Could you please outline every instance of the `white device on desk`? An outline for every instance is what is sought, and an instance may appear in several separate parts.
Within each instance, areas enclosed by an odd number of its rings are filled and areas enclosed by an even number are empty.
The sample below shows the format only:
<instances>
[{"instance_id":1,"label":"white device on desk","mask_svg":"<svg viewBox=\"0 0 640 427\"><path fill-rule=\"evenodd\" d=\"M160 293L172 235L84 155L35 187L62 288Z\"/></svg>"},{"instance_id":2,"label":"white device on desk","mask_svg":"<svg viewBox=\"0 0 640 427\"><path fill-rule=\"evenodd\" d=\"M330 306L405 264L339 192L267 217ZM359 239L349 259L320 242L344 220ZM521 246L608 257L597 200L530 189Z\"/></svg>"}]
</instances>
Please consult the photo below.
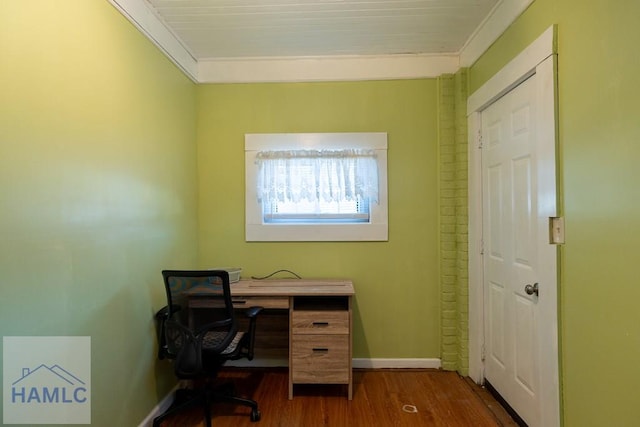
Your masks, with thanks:
<instances>
[{"instance_id":1,"label":"white device on desk","mask_svg":"<svg viewBox=\"0 0 640 427\"><path fill-rule=\"evenodd\" d=\"M242 269L240 268L211 268L208 270L217 270L226 271L229 275L229 282L232 283L238 282L240 279Z\"/></svg>"}]
</instances>

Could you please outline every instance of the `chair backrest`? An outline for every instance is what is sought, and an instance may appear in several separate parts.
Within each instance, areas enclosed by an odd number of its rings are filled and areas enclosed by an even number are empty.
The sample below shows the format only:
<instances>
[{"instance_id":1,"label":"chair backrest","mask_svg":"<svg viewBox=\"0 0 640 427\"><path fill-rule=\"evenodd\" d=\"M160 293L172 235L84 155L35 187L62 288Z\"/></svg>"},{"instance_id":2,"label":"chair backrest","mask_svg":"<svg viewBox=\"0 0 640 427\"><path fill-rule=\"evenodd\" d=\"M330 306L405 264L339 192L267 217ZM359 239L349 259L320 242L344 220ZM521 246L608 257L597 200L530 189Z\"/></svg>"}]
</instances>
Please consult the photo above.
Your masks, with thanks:
<instances>
[{"instance_id":1,"label":"chair backrest","mask_svg":"<svg viewBox=\"0 0 640 427\"><path fill-rule=\"evenodd\" d=\"M185 378L198 375L202 367L203 340L207 340L205 351L210 356L224 351L238 332L237 322L234 313L230 290L229 277L228 272L221 270L162 270L167 298L167 313L164 325L164 348L165 356L176 359L174 367L178 376ZM200 289L206 289L208 300L218 300L217 303L209 301L206 309L200 309L189 306L189 300ZM215 335L215 344L211 344Z\"/></svg>"}]
</instances>

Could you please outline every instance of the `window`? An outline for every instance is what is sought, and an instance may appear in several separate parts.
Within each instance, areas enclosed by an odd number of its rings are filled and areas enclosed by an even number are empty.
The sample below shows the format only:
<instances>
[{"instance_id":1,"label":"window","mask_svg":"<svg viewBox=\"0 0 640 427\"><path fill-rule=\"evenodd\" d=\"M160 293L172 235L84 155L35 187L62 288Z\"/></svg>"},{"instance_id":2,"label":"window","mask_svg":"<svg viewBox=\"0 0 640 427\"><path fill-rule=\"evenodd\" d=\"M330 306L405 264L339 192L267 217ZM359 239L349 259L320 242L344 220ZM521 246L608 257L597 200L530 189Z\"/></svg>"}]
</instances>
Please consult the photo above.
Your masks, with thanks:
<instances>
[{"instance_id":1,"label":"window","mask_svg":"<svg viewBox=\"0 0 640 427\"><path fill-rule=\"evenodd\" d=\"M386 133L324 133L320 134L246 134L245 140L246 184L246 241L324 241L387 240Z\"/></svg>"},{"instance_id":2,"label":"window","mask_svg":"<svg viewBox=\"0 0 640 427\"><path fill-rule=\"evenodd\" d=\"M367 149L313 150L294 150L258 151L256 155L257 173L257 200L261 204L263 223L343 223L366 222L370 220L370 202L378 202L378 179L376 155L375 150Z\"/></svg>"}]
</instances>

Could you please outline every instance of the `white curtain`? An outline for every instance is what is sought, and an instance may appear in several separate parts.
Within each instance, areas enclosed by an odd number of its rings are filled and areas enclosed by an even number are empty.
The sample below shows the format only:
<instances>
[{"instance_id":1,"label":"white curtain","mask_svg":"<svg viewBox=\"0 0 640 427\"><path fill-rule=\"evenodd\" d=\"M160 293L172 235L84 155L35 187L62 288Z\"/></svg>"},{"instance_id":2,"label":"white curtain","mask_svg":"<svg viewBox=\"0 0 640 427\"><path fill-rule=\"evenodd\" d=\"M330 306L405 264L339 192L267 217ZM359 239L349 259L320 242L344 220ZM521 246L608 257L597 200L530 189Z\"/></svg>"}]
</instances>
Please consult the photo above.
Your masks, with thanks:
<instances>
[{"instance_id":1,"label":"white curtain","mask_svg":"<svg viewBox=\"0 0 640 427\"><path fill-rule=\"evenodd\" d=\"M330 202L343 200L368 199L374 202L378 202L378 170L375 150L365 149L345 149L341 150L307 150L261 151L257 153L256 160L258 167L257 191L259 200L264 203L307 200L311 202L320 201Z\"/></svg>"}]
</instances>

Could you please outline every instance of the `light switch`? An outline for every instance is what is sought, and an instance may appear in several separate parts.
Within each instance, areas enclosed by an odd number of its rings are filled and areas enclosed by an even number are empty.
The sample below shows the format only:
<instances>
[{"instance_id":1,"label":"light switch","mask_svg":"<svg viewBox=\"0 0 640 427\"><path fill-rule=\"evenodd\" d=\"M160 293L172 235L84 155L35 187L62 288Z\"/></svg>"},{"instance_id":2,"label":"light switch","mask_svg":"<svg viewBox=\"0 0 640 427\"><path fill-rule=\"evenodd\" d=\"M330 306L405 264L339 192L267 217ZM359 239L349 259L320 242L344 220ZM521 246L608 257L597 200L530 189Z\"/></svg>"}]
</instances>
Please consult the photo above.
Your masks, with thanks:
<instances>
[{"instance_id":1,"label":"light switch","mask_svg":"<svg viewBox=\"0 0 640 427\"><path fill-rule=\"evenodd\" d=\"M550 244L564 244L565 242L564 217L549 217L549 230Z\"/></svg>"}]
</instances>

